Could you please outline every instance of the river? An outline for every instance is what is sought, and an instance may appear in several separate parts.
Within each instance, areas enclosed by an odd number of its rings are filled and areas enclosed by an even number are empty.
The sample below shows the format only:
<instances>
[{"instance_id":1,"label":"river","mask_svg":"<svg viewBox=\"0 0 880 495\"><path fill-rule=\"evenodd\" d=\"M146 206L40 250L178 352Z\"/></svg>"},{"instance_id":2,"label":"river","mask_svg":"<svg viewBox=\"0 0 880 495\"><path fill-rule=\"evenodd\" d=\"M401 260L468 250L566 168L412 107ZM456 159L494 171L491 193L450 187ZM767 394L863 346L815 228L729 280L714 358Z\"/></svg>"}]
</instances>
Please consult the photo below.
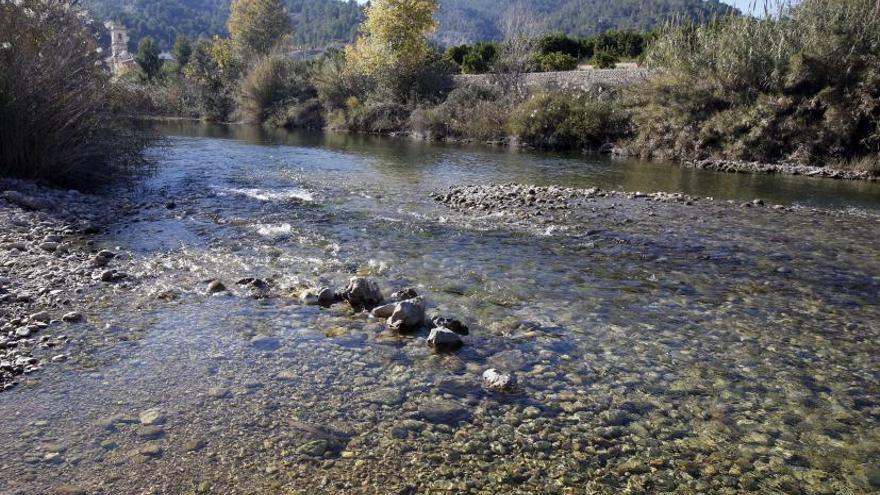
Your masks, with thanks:
<instances>
[{"instance_id":1,"label":"river","mask_svg":"<svg viewBox=\"0 0 880 495\"><path fill-rule=\"evenodd\" d=\"M71 359L43 370L0 397L0 493L178 494L451 493L876 493L880 488L880 184L792 177L723 174L657 164L476 146L441 145L358 135L281 132L179 123L163 125L168 143L152 151L158 170L129 193L141 207L102 234L99 246L131 253L135 290L95 289L80 294L87 320L72 330ZM414 286L435 313L459 318L471 327L461 351L435 353L420 334L398 336L341 303L327 310L300 304L294 293L311 285L341 288L354 275L372 277L386 293ZM650 203L625 197L598 200L578 215L523 222L499 211L455 212L432 198L452 186L508 183L684 193L703 199L695 203ZM508 394L481 388L481 374L490 366L516 375L519 387ZM248 278L269 281L269 297L254 297L236 281ZM231 290L209 297L204 289L211 279L221 279ZM768 206L744 208L757 197Z\"/></svg>"}]
</instances>

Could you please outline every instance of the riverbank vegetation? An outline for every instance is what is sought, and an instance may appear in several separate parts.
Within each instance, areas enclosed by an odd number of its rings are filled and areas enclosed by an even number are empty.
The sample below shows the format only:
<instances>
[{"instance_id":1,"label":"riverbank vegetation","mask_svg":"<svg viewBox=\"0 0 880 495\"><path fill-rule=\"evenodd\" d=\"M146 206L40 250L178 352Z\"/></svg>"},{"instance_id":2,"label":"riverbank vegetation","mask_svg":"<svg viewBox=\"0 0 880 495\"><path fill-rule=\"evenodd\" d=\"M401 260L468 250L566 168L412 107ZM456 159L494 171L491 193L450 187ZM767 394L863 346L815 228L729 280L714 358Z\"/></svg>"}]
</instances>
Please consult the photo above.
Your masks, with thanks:
<instances>
[{"instance_id":1,"label":"riverbank vegetation","mask_svg":"<svg viewBox=\"0 0 880 495\"><path fill-rule=\"evenodd\" d=\"M160 71L163 77L130 76L132 93L148 96L139 108L216 120L233 120L287 127L325 127L349 131L409 134L426 139L490 141L559 149L609 149L650 158L689 160L709 159L847 166L876 172L880 144L878 90L880 32L875 1L806 0L794 7L782 6L764 18L729 16L706 23L676 22L653 34L611 32L585 39L558 35L542 36L532 20L522 17L509 20L512 30L499 42L456 46L440 52L429 40L436 27L436 1L399 2L378 0L368 7L359 38L344 50L330 51L318 60L296 62L290 58L289 25L276 22L285 15L280 0L236 0L232 13L250 3L264 8L266 23L254 18L230 24L231 38L198 41L186 66ZM613 67L618 60L642 60L656 75L650 81L624 89L527 86L525 82L527 72L569 70L587 61L599 68ZM483 81L454 79L456 73L483 74ZM244 47L254 35L261 37L258 49Z\"/></svg>"},{"instance_id":2,"label":"riverbank vegetation","mask_svg":"<svg viewBox=\"0 0 880 495\"><path fill-rule=\"evenodd\" d=\"M144 165L141 152L150 138L121 119L107 104L114 94L109 75L103 66L103 55L96 44L95 30L76 7L74 2L33 0L0 0L0 174L47 181L55 184L82 187L93 187L114 178L129 176Z\"/></svg>"},{"instance_id":3,"label":"riverbank vegetation","mask_svg":"<svg viewBox=\"0 0 880 495\"><path fill-rule=\"evenodd\" d=\"M731 17L708 25L686 25L666 30L648 51L648 64L662 70L662 75L630 92L629 106L636 135L624 145L631 152L640 156L678 159L715 158L767 162L785 162L852 167L880 173L880 4L875 0L804 0L792 8L782 7L770 12L770 18Z\"/></svg>"}]
</instances>

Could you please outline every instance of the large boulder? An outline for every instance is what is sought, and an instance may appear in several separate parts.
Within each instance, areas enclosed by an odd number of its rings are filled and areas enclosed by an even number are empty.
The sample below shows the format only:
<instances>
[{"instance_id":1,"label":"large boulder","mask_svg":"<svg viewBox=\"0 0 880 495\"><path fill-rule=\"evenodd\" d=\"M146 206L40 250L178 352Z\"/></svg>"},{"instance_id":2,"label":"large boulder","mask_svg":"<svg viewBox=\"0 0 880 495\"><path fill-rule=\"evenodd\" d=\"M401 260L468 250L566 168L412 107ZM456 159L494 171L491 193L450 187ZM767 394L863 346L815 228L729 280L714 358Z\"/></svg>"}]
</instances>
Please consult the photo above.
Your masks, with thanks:
<instances>
[{"instance_id":1,"label":"large boulder","mask_svg":"<svg viewBox=\"0 0 880 495\"><path fill-rule=\"evenodd\" d=\"M396 303L393 313L389 317L387 322L389 327L400 332L417 330L424 325L425 315L425 302L421 297Z\"/></svg>"},{"instance_id":2,"label":"large boulder","mask_svg":"<svg viewBox=\"0 0 880 495\"><path fill-rule=\"evenodd\" d=\"M351 306L357 309L365 309L370 310L380 305L384 299L378 286L373 280L361 277L353 277L341 294L342 298L351 304Z\"/></svg>"}]
</instances>

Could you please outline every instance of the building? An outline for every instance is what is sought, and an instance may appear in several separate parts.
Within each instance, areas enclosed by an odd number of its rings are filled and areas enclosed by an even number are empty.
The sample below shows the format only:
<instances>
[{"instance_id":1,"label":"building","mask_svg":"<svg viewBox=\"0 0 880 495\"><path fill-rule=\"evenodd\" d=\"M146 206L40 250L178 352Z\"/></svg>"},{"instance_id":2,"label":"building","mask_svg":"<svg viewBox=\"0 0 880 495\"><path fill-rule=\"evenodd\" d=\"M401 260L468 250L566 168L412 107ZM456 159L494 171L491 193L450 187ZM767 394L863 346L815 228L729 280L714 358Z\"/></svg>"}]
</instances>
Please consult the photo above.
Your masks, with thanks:
<instances>
[{"instance_id":1,"label":"building","mask_svg":"<svg viewBox=\"0 0 880 495\"><path fill-rule=\"evenodd\" d=\"M119 75L137 66L136 63L128 48L129 37L125 25L120 22L109 21L104 26L109 30L111 39L111 55L106 61L114 75Z\"/></svg>"}]
</instances>

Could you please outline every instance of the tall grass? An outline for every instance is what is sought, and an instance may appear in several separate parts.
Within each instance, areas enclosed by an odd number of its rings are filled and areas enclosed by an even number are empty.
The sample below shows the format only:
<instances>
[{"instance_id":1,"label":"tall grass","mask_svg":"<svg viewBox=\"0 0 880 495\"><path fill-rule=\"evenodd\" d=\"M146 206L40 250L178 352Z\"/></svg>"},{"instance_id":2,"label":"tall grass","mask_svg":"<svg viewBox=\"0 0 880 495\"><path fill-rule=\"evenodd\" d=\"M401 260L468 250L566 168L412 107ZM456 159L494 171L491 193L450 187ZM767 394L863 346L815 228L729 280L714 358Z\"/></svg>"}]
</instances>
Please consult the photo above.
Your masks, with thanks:
<instances>
[{"instance_id":1,"label":"tall grass","mask_svg":"<svg viewBox=\"0 0 880 495\"><path fill-rule=\"evenodd\" d=\"M115 118L109 100L111 85L108 75L102 66L103 55L98 49L93 31L73 2L46 0L0 0L0 174L47 181L61 185L92 187L117 177L130 175L144 164L140 150L149 143L145 135Z\"/></svg>"},{"instance_id":2,"label":"tall grass","mask_svg":"<svg viewBox=\"0 0 880 495\"><path fill-rule=\"evenodd\" d=\"M317 97L317 93L310 80L310 70L308 64L294 61L282 53L267 55L254 63L241 82L238 100L240 113L245 122L261 124L277 118L291 107L301 104L310 99Z\"/></svg>"},{"instance_id":3,"label":"tall grass","mask_svg":"<svg viewBox=\"0 0 880 495\"><path fill-rule=\"evenodd\" d=\"M880 14L877 0L803 0L797 3L765 2L763 17L731 16L706 24L677 24L668 26L649 50L645 61L664 75L636 92L632 104L638 136L629 146L639 154L679 158L712 157L766 161L793 161L818 164L843 161L865 163L880 160Z\"/></svg>"}]
</instances>

